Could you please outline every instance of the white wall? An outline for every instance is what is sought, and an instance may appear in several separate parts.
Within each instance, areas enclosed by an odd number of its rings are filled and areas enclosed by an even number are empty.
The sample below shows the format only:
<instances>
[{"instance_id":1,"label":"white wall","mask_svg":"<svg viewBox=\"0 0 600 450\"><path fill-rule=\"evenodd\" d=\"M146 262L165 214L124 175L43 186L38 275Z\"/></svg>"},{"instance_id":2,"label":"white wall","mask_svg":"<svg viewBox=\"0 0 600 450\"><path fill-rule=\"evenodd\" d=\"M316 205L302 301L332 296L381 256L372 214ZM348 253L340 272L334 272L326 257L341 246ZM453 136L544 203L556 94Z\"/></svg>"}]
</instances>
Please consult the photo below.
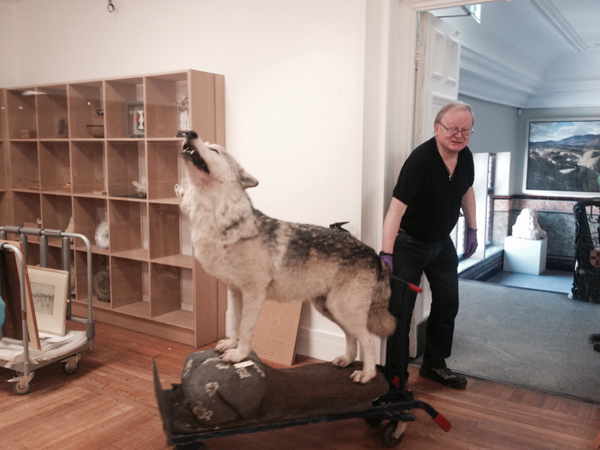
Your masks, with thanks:
<instances>
[{"instance_id":1,"label":"white wall","mask_svg":"<svg viewBox=\"0 0 600 450\"><path fill-rule=\"evenodd\" d=\"M116 12L108 13L106 0L26 0L13 4L0 1L0 86L9 87L158 73L191 68L225 75L227 147L248 171L260 181L259 186L249 192L256 207L267 214L281 219L325 225L337 221L349 221L348 230L360 238L365 34L365 0L174 0L168 2L155 0L113 0ZM341 330L313 311L305 309L301 326L305 331L340 338Z\"/></svg>"}]
</instances>

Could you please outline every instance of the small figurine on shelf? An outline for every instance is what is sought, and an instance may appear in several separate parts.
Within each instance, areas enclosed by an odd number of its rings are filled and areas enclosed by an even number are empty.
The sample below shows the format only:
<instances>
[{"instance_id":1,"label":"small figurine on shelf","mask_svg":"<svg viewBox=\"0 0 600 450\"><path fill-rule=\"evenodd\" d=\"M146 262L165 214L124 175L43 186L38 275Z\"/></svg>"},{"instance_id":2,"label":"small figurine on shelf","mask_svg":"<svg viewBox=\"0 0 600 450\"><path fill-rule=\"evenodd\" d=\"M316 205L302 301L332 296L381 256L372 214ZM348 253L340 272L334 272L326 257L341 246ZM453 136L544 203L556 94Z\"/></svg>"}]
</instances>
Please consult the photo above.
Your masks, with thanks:
<instances>
[{"instance_id":1,"label":"small figurine on shelf","mask_svg":"<svg viewBox=\"0 0 600 450\"><path fill-rule=\"evenodd\" d=\"M177 133L177 137L184 137L189 129L189 125L188 98L187 94L175 103L178 108L179 112L179 125Z\"/></svg>"}]
</instances>

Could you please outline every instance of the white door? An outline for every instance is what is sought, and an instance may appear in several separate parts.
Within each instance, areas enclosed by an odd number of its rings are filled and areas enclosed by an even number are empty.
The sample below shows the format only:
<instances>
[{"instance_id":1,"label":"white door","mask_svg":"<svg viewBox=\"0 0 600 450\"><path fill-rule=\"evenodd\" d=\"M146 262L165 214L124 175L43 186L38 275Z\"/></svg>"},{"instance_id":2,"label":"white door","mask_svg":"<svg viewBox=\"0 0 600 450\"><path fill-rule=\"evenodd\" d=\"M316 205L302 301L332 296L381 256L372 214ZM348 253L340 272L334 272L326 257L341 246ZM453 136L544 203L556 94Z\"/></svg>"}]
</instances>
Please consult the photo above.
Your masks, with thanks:
<instances>
[{"instance_id":1,"label":"white door","mask_svg":"<svg viewBox=\"0 0 600 450\"><path fill-rule=\"evenodd\" d=\"M419 16L415 110L414 148L434 136L434 121L435 117L443 105L458 98L458 87L460 52L460 31L442 20L427 12L420 12ZM409 356L413 358L424 352L424 324L429 316L431 305L431 291L424 275L421 284L424 293L418 294L410 329L410 339Z\"/></svg>"}]
</instances>

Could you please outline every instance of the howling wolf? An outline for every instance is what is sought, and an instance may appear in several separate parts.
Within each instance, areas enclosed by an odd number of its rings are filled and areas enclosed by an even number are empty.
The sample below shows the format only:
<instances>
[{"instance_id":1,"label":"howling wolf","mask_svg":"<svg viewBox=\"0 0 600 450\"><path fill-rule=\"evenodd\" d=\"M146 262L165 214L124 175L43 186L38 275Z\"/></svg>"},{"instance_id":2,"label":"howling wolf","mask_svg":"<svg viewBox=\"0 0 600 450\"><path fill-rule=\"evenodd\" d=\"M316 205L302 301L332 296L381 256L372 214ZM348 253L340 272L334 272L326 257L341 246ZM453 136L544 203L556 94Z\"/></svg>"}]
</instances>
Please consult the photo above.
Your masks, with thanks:
<instances>
[{"instance_id":1,"label":"howling wolf","mask_svg":"<svg viewBox=\"0 0 600 450\"><path fill-rule=\"evenodd\" d=\"M375 346L370 332L385 338L395 330L395 320L388 310L390 291L390 274L387 265L382 263L375 251L347 233L312 225L290 223L271 218L254 209L245 189L256 186L259 182L246 172L222 146L203 143L193 131L188 133L182 152L188 179L180 209L189 220L195 257L207 272L227 285L232 295L232 329L230 338L219 341L216 348L222 355L223 361L240 362L249 355L253 331L265 299L312 301L318 311L341 327L346 335L346 353L332 361L335 366L346 367L356 359L358 339L363 353L363 370L352 373L351 378L355 383L366 383L376 375Z\"/></svg>"}]
</instances>

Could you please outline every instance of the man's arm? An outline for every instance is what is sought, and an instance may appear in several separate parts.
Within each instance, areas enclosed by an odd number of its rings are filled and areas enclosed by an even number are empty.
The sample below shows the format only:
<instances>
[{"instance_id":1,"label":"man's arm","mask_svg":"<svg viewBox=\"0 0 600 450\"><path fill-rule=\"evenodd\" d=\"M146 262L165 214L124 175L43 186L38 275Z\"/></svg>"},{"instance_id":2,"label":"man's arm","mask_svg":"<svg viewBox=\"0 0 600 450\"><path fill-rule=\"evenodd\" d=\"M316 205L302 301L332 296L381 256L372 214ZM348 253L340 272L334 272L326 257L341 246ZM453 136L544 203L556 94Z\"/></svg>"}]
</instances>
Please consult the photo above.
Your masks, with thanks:
<instances>
[{"instance_id":1,"label":"man's arm","mask_svg":"<svg viewBox=\"0 0 600 450\"><path fill-rule=\"evenodd\" d=\"M461 203L462 209L464 214L467 227L474 229L477 229L476 220L476 205L473 187L471 186L465 194L462 199Z\"/></svg>"},{"instance_id":2,"label":"man's arm","mask_svg":"<svg viewBox=\"0 0 600 450\"><path fill-rule=\"evenodd\" d=\"M394 197L393 197L391 202L383 224L382 248L381 250L386 253L392 254L395 240L403 216L408 206Z\"/></svg>"}]
</instances>

